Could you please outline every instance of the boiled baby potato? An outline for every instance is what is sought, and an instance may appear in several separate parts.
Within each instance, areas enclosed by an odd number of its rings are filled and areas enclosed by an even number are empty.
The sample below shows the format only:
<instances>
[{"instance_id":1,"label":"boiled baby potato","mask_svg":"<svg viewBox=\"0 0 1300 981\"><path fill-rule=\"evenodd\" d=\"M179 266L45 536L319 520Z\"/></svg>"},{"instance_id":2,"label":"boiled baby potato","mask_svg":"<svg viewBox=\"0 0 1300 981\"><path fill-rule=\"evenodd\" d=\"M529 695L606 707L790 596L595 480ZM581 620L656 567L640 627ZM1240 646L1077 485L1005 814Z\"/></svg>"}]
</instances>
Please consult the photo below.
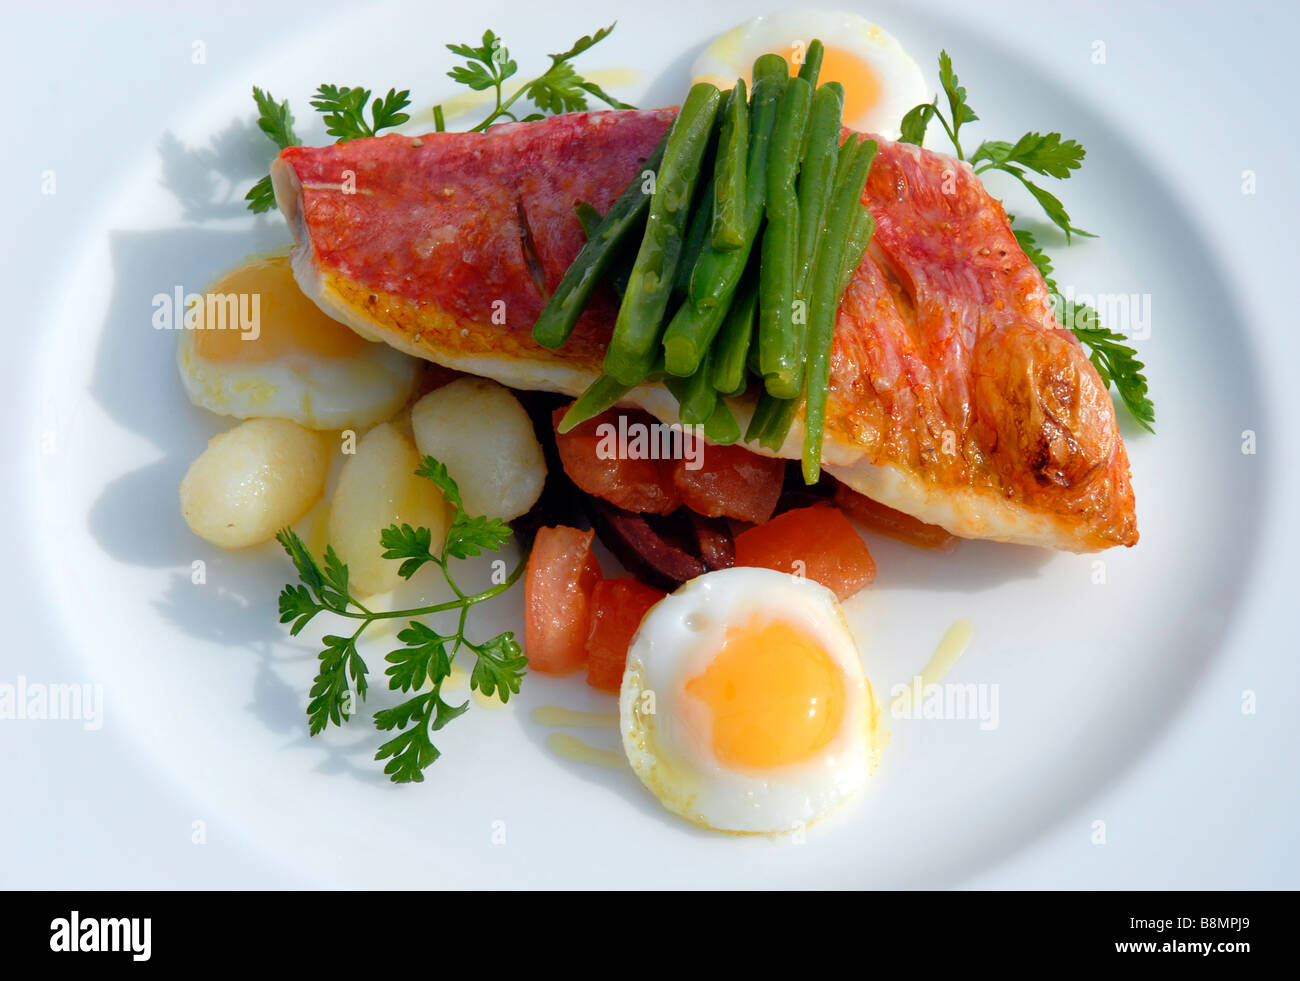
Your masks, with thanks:
<instances>
[{"instance_id":1,"label":"boiled baby potato","mask_svg":"<svg viewBox=\"0 0 1300 981\"><path fill-rule=\"evenodd\" d=\"M321 497L328 469L330 448L328 438L285 419L251 419L213 438L200 456L192 463L180 485L181 512L192 530L207 541L229 550L270 541L278 530L300 519Z\"/></svg>"},{"instance_id":2,"label":"boiled baby potato","mask_svg":"<svg viewBox=\"0 0 1300 981\"><path fill-rule=\"evenodd\" d=\"M393 524L430 528L434 550L441 546L447 527L446 505L438 488L430 481L414 474L421 460L412 441L391 423L383 423L370 430L357 442L355 452L344 462L330 507L327 538L349 570L350 580L358 592L371 594L389 591L402 582L398 572L402 562L382 558L381 531Z\"/></svg>"},{"instance_id":3,"label":"boiled baby potato","mask_svg":"<svg viewBox=\"0 0 1300 981\"><path fill-rule=\"evenodd\" d=\"M470 516L484 516L510 520L527 512L540 496L546 476L546 464L527 412L511 392L491 380L466 376L424 395L412 408L413 433L421 455L433 456L445 465L458 486Z\"/></svg>"}]
</instances>

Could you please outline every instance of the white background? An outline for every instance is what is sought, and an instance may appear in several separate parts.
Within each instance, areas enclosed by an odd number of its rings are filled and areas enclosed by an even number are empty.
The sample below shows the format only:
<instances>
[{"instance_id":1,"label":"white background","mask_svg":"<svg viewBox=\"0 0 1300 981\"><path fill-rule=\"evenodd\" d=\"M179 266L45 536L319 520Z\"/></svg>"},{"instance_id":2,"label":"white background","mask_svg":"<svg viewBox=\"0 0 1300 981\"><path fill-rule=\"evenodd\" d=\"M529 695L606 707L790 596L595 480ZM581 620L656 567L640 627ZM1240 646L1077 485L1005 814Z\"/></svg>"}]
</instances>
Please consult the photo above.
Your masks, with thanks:
<instances>
[{"instance_id":1,"label":"white background","mask_svg":"<svg viewBox=\"0 0 1300 981\"><path fill-rule=\"evenodd\" d=\"M1210 242L1255 334L1267 413L1259 424L1259 456L1276 494L1294 497L1299 455L1288 412L1297 357L1295 222L1298 206L1291 76L1300 16L1287 4L986 3L922 3L934 19L948 18L992 34L1102 113L1154 162ZM38 393L23 368L38 314L56 299L86 216L114 194L138 148L156 143L163 120L178 119L207 92L212 74L247 69L307 23L358 7L317 0L306 3L216 4L181 12L175 5L123 4L112 10L63 4L28 5L7 14L0 59L8 107L2 137L4 228L0 257L6 300L0 394L10 470L30 467L39 453ZM1083 809L998 866L962 883L974 887L1290 887L1300 886L1300 850L1295 832L1300 671L1294 625L1296 514L1281 507L1263 546L1259 567L1277 571L1254 577L1219 657L1150 754ZM136 759L130 737L107 728L91 739L66 726L46 725L39 740L16 737L13 723L0 723L0 833L6 843L0 885L12 887L183 887L308 885L257 846L227 831L199 849L189 843L188 824L200 807L186 791ZM45 620L49 604L23 558L43 545L29 534L20 474L0 482L0 579L7 627L0 649L0 679L77 676L61 625ZM1248 688L1259 695L1255 717L1228 711ZM57 205L38 191L43 170L58 172ZM205 41L208 64L185 71L194 39ZM1195 528L1187 528L1186 562L1214 562L1198 550ZM1107 43L1107 65L1088 70L1091 41ZM1106 821L1109 845L1090 845L1090 821ZM1240 193L1245 169L1257 173L1258 194ZM159 838L146 828L180 828L174 837ZM845 3L870 15L870 4Z\"/></svg>"}]
</instances>

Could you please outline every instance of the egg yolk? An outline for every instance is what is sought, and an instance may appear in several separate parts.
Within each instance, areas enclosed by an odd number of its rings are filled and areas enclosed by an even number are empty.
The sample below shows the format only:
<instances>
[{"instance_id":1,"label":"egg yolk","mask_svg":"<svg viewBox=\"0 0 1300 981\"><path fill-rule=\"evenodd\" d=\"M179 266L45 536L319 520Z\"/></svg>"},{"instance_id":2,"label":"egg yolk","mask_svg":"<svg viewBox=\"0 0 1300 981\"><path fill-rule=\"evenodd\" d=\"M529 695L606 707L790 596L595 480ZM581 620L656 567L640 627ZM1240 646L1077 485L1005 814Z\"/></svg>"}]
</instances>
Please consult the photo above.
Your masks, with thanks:
<instances>
[{"instance_id":1,"label":"egg yolk","mask_svg":"<svg viewBox=\"0 0 1300 981\"><path fill-rule=\"evenodd\" d=\"M332 358L352 357L364 353L371 344L349 328L324 314L300 289L294 279L288 255L249 261L222 276L201 295L205 304L210 294L234 295L236 303L252 311L250 296L257 295L258 332L255 339L238 329L196 329L192 333L195 356L207 361L222 363L262 363L279 360L295 353ZM237 319L228 317L229 326L238 326Z\"/></svg>"},{"instance_id":2,"label":"egg yolk","mask_svg":"<svg viewBox=\"0 0 1300 981\"><path fill-rule=\"evenodd\" d=\"M819 85L829 81L839 82L844 88L844 103L842 115L845 125L852 127L873 110L880 100L883 86L874 68L857 53L851 50L830 45L825 45L822 64L818 78ZM710 78L722 88L729 88L732 83L728 80ZM772 52L790 60L793 52L789 50L776 50ZM745 75L746 84L752 89L752 72L747 71Z\"/></svg>"},{"instance_id":3,"label":"egg yolk","mask_svg":"<svg viewBox=\"0 0 1300 981\"><path fill-rule=\"evenodd\" d=\"M854 126L854 121L864 118L880 101L882 86L879 78L873 68L858 53L826 44L819 79L819 84L829 81L837 81L843 86L845 94L843 116L847 125Z\"/></svg>"},{"instance_id":4,"label":"egg yolk","mask_svg":"<svg viewBox=\"0 0 1300 981\"><path fill-rule=\"evenodd\" d=\"M713 755L724 765L746 768L771 768L806 760L825 748L840 727L845 705L845 682L833 659L819 643L786 622L771 620L729 628L722 646L703 673L686 681L686 692L704 703L712 714Z\"/></svg>"}]
</instances>

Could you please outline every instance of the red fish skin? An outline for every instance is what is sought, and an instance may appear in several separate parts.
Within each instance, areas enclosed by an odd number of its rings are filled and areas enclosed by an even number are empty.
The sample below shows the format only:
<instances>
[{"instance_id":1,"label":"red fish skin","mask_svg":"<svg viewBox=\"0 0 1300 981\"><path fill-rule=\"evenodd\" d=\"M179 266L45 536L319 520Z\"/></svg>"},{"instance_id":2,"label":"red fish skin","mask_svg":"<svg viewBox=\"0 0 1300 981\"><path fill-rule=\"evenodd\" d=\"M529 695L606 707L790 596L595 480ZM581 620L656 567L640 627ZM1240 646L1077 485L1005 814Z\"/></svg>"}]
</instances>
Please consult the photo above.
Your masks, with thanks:
<instances>
[{"instance_id":1,"label":"red fish skin","mask_svg":"<svg viewBox=\"0 0 1300 981\"><path fill-rule=\"evenodd\" d=\"M603 213L610 207L671 124L675 109L653 111L581 113L551 118L545 126L526 123L502 125L485 134L435 133L416 138L392 135L316 148L289 147L281 154L303 185L303 213L321 264L366 287L422 304L436 304L474 323L493 325L539 353L545 350L531 343L531 326L586 239L573 208L582 199ZM579 360L600 357L617 309L612 294L599 290L560 357ZM539 289L524 251L525 225L544 278L545 295ZM339 192L348 171L355 175L356 194Z\"/></svg>"},{"instance_id":2,"label":"red fish skin","mask_svg":"<svg viewBox=\"0 0 1300 981\"><path fill-rule=\"evenodd\" d=\"M903 144L882 141L863 199L878 221L872 245L841 303L832 357L831 392L842 408L833 419L851 423L859 445L883 433L881 461L905 463L940 486L953 482L994 487L1033 507L1063 516L1084 514L1098 530L1098 543L1131 545L1138 540L1129 465L1109 394L1074 334L1057 324L1041 274L1020 248L1001 203L989 195L969 164Z\"/></svg>"},{"instance_id":3,"label":"red fish skin","mask_svg":"<svg viewBox=\"0 0 1300 981\"><path fill-rule=\"evenodd\" d=\"M1073 334L1056 324L1044 280L1016 242L1004 210L965 162L881 139L863 199L878 223L872 244L840 303L831 362L826 461L846 445L870 463L898 468L918 487L943 495L967 489L1054 524L1053 545L1084 550L1136 543L1137 529L1128 460L1107 390ZM617 309L612 296L599 290L567 345L553 353L532 342L531 324L585 240L572 208L581 199L604 211L630 181L674 118L674 109L573 114L495 128L487 134L389 136L318 148L288 148L280 156L300 181L303 225L321 271L367 319L417 342L433 361L442 353L490 353L598 370ZM339 193L348 171L355 174L356 194ZM535 257L531 264L522 245L525 226Z\"/></svg>"}]
</instances>

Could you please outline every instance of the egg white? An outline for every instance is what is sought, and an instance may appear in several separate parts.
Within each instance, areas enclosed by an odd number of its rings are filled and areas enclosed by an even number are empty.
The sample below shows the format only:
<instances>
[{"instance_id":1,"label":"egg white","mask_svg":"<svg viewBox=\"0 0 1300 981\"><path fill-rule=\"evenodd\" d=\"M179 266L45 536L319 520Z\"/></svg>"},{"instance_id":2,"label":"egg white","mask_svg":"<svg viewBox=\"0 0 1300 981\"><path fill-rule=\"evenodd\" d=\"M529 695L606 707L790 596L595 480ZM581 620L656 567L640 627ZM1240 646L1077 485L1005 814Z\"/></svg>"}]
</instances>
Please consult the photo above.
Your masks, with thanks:
<instances>
[{"instance_id":1,"label":"egg white","mask_svg":"<svg viewBox=\"0 0 1300 981\"><path fill-rule=\"evenodd\" d=\"M215 362L204 358L195 350L194 331L183 331L178 344L177 361L184 390L194 404L213 412L238 418L278 418L291 420L309 429L328 430L368 427L392 417L412 396L423 368L422 362L384 344L372 343L360 356L326 357L301 352L285 358L257 363Z\"/></svg>"},{"instance_id":2,"label":"egg white","mask_svg":"<svg viewBox=\"0 0 1300 981\"><path fill-rule=\"evenodd\" d=\"M648 612L631 644L620 694L620 723L625 753L638 777L666 808L696 825L721 831L759 833L785 832L810 824L862 789L878 755L874 737L879 714L854 641L834 593L815 582L767 569L735 568L710 573L689 582ZM712 753L710 712L684 688L688 680L702 675L723 644L727 628L758 617L785 620L819 642L842 673L846 701L839 731L811 760L761 770L742 770L723 765Z\"/></svg>"},{"instance_id":3,"label":"egg white","mask_svg":"<svg viewBox=\"0 0 1300 981\"><path fill-rule=\"evenodd\" d=\"M854 53L871 68L881 85L880 99L867 113L851 118L846 115L843 124L852 129L894 140L900 136L899 125L907 111L932 99L919 66L891 34L856 13L801 8L753 18L714 39L701 53L693 65L694 81L708 81L729 89L738 77L749 77L754 60L764 53L776 53L794 62L814 38Z\"/></svg>"}]
</instances>

